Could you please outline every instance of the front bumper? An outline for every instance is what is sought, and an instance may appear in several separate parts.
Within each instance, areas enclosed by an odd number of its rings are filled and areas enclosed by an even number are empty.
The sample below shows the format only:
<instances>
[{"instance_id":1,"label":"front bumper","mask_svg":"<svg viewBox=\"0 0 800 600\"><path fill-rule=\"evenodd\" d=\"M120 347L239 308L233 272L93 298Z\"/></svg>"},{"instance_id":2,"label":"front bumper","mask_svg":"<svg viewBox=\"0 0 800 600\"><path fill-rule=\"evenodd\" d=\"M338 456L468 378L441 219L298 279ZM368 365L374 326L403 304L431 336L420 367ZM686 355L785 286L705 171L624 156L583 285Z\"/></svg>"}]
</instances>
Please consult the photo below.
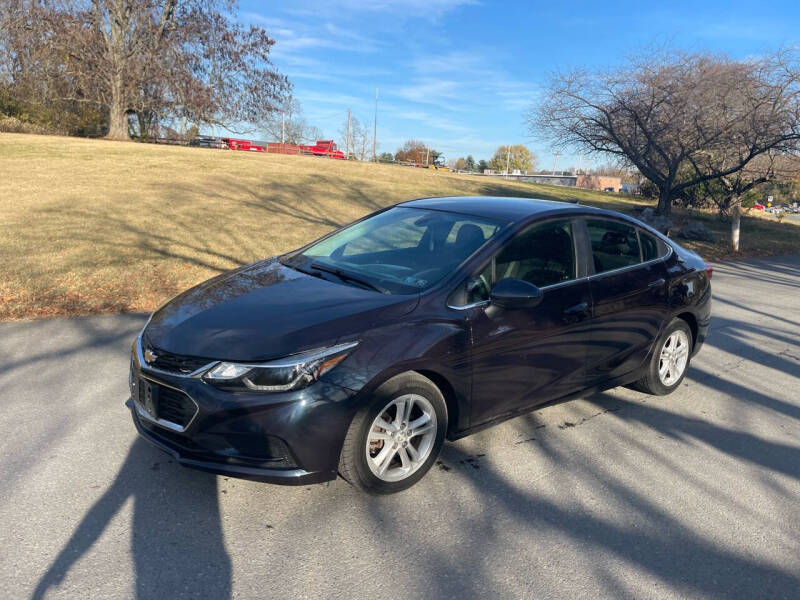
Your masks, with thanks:
<instances>
[{"instance_id":1,"label":"front bumper","mask_svg":"<svg viewBox=\"0 0 800 600\"><path fill-rule=\"evenodd\" d=\"M328 481L336 478L340 451L348 428L356 409L357 394L349 389L321 380L304 389L281 393L230 392L221 390L205 382L200 378L152 370L138 360L136 351L131 364L131 398L126 402L139 433L184 466L235 477L280 484L299 485ZM164 386L189 398L186 403L193 413L179 427L153 410L138 392L145 379L149 385Z\"/></svg>"}]
</instances>

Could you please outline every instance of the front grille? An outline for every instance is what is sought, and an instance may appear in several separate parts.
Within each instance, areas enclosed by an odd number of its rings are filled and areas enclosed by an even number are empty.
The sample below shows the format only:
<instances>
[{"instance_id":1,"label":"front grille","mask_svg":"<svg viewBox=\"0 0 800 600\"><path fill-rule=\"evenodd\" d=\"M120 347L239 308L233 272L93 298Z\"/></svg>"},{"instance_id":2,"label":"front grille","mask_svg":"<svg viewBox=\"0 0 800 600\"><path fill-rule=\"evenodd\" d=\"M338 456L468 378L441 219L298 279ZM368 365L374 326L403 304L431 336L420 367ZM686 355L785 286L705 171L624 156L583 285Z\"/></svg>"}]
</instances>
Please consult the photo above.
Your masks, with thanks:
<instances>
[{"instance_id":1,"label":"front grille","mask_svg":"<svg viewBox=\"0 0 800 600\"><path fill-rule=\"evenodd\" d=\"M194 416L197 410L195 403L185 393L140 377L138 388L138 397L139 403L149 414L155 418L171 422L183 428L187 426Z\"/></svg>"},{"instance_id":2,"label":"front grille","mask_svg":"<svg viewBox=\"0 0 800 600\"><path fill-rule=\"evenodd\" d=\"M153 347L145 346L143 352L149 348L156 356L155 360L150 362L146 362L146 366L172 373L189 374L214 361L212 359L195 357L175 354Z\"/></svg>"}]
</instances>

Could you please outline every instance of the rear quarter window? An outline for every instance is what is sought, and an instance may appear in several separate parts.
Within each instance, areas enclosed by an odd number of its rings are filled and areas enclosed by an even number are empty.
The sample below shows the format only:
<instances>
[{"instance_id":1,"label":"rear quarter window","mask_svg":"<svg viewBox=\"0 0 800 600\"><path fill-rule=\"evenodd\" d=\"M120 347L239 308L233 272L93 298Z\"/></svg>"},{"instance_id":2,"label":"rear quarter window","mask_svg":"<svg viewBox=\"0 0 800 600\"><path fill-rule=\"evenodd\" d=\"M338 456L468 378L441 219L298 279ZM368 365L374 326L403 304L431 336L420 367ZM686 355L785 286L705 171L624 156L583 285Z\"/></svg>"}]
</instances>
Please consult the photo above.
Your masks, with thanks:
<instances>
[{"instance_id":1,"label":"rear quarter window","mask_svg":"<svg viewBox=\"0 0 800 600\"><path fill-rule=\"evenodd\" d=\"M642 252L642 257L643 261L653 260L664 257L668 251L668 245L661 240L642 230L639 230L639 235Z\"/></svg>"}]
</instances>

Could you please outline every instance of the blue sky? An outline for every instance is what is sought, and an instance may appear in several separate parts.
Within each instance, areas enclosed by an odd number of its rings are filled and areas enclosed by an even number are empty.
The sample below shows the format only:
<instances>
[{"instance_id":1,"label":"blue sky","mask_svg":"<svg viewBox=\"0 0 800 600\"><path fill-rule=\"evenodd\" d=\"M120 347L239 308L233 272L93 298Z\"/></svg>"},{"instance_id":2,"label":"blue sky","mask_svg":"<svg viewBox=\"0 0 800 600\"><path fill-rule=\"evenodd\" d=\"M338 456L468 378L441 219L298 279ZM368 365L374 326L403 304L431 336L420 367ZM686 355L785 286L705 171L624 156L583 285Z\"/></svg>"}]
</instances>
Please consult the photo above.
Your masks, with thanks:
<instances>
[{"instance_id":1,"label":"blue sky","mask_svg":"<svg viewBox=\"0 0 800 600\"><path fill-rule=\"evenodd\" d=\"M555 2L464 0L317 0L270 1L240 0L240 20L264 26L276 41L272 54L275 65L291 79L308 120L339 143L339 133L349 107L360 121L372 124L376 87L379 91L378 118L379 151L394 151L408 138L422 139L451 158L471 154L477 159L490 157L499 144L524 143L539 155L541 168L552 168L552 149L545 143L532 141L525 130L523 116L551 72L579 66L598 67L613 65L651 43L668 44L688 49L718 51L741 57L758 54L779 46L800 43L800 2L707 2ZM576 164L576 156L559 157L559 168Z\"/></svg>"}]
</instances>

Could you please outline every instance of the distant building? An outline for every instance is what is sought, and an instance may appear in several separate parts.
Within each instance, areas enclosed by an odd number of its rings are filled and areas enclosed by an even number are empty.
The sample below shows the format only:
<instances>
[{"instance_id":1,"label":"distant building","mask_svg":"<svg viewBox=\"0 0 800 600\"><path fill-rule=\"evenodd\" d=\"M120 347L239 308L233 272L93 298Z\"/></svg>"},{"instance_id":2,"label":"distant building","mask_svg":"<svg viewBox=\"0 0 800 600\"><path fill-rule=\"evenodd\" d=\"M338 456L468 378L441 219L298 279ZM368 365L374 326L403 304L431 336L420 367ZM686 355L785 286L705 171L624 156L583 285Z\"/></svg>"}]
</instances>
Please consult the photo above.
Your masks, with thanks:
<instances>
[{"instance_id":1,"label":"distant building","mask_svg":"<svg viewBox=\"0 0 800 600\"><path fill-rule=\"evenodd\" d=\"M577 187L602 191L619 192L622 184L621 178L612 176L578 175Z\"/></svg>"},{"instance_id":2,"label":"distant building","mask_svg":"<svg viewBox=\"0 0 800 600\"><path fill-rule=\"evenodd\" d=\"M525 182L583 188L601 191L619 192L623 184L620 177L587 175L539 174L520 173L516 172L507 175L494 173L487 170L485 173L487 176L508 178Z\"/></svg>"}]
</instances>

